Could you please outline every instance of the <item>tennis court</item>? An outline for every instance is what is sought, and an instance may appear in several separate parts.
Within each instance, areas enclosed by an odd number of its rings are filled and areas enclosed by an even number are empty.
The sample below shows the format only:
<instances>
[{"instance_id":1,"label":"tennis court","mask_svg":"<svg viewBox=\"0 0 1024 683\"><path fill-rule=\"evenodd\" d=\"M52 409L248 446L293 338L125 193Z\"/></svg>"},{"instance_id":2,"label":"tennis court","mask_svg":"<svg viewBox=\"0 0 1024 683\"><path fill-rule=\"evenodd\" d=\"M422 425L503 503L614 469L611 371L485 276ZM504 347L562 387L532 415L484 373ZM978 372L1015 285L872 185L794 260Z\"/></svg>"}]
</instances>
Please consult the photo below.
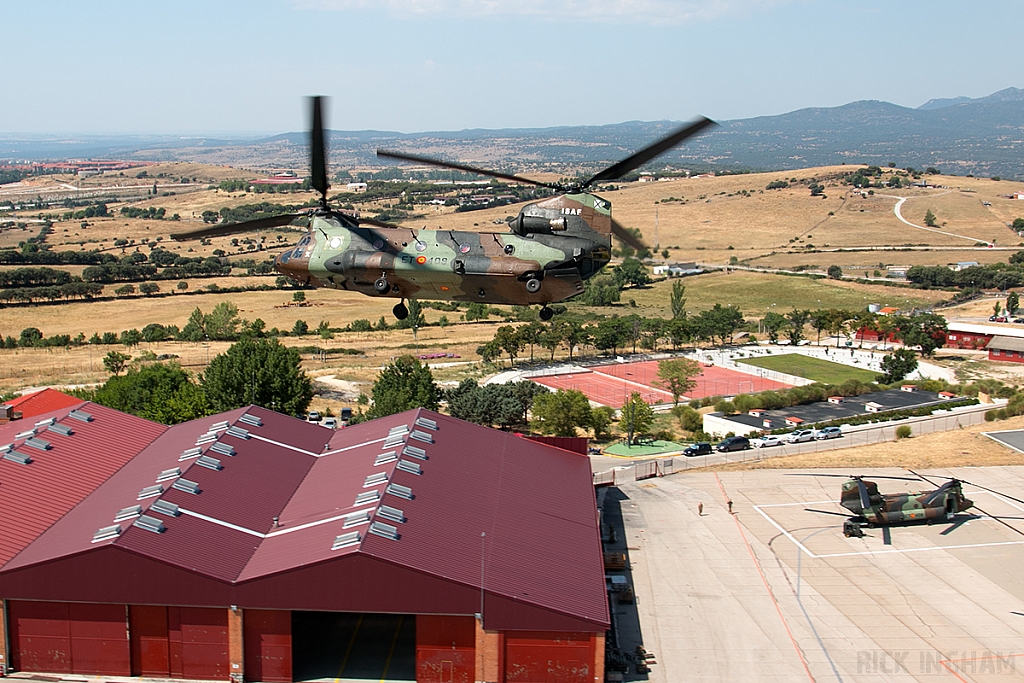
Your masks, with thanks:
<instances>
[{"instance_id":1,"label":"tennis court","mask_svg":"<svg viewBox=\"0 0 1024 683\"><path fill-rule=\"evenodd\" d=\"M658 361L643 361L634 363L616 363L597 366L572 373L533 378L534 382L553 389L575 389L584 393L594 402L619 409L632 392L639 392L644 400L651 404L672 403L671 393L656 387ZM762 377L723 368L718 366L701 364L702 372L696 379L697 387L687 394L685 400L719 395L730 396L742 393L754 393L769 390L789 388L789 385Z\"/></svg>"}]
</instances>

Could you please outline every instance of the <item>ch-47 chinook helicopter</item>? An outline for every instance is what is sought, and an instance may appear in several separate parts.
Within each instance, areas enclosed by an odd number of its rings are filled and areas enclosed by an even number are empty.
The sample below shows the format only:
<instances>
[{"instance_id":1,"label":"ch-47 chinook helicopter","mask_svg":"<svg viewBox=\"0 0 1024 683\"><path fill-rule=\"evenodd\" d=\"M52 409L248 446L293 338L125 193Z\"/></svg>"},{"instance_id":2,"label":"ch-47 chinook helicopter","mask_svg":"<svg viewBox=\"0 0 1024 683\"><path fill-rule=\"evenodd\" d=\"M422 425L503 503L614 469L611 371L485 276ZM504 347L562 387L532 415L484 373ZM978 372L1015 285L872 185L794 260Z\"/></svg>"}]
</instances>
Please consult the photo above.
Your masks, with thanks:
<instances>
[{"instance_id":1,"label":"ch-47 chinook helicopter","mask_svg":"<svg viewBox=\"0 0 1024 683\"><path fill-rule=\"evenodd\" d=\"M610 203L586 190L596 183L616 180L714 124L707 117L695 121L583 181L567 184L540 182L526 178L418 156L378 150L378 156L467 171L506 180L554 189L560 194L527 205L508 223L509 231L499 233L405 228L333 209L328 204L327 150L324 136L321 97L312 100L311 159L311 184L320 195L319 207L308 211L215 226L172 236L176 240L199 239L292 225L308 230L296 244L276 257L275 269L301 284L359 292L370 296L400 298L392 313L400 320L408 316L405 298L525 305L541 304L540 317L548 321L554 313L548 304L565 300L583 292L583 282L598 273L610 260L612 235L639 250L644 244L612 218Z\"/></svg>"},{"instance_id":2,"label":"ch-47 chinook helicopter","mask_svg":"<svg viewBox=\"0 0 1024 683\"><path fill-rule=\"evenodd\" d=\"M863 537L863 526L882 527L918 522L932 523L946 521L963 523L967 518L956 518L957 514L976 507L973 501L964 496L962 486L966 484L1020 502L1024 502L1006 494L961 479L933 476L947 481L928 491L883 494L879 492L877 482L865 480L862 476L854 475L843 483L839 504L854 515L844 522L843 532L846 537ZM880 475L872 478L922 481L937 486L930 479L908 469L915 478ZM813 476L824 476L845 477L849 475L829 474L814 474ZM831 514L841 514L824 511L807 509L813 512Z\"/></svg>"}]
</instances>

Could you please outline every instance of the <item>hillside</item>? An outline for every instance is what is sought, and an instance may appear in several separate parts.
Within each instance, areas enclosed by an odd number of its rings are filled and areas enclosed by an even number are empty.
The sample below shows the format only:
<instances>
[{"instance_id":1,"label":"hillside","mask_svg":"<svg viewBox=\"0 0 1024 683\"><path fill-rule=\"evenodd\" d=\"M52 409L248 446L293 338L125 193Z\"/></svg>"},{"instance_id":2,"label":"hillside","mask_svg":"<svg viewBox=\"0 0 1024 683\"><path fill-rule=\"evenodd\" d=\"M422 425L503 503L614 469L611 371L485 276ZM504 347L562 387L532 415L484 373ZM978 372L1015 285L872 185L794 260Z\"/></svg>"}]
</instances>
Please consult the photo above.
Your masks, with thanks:
<instances>
[{"instance_id":1,"label":"hillside","mask_svg":"<svg viewBox=\"0 0 1024 683\"><path fill-rule=\"evenodd\" d=\"M877 101L862 101L831 108L809 108L775 116L722 121L719 128L666 155L657 163L698 170L782 170L848 163L888 164L920 168L935 167L952 174L1024 178L1024 90L1008 88L983 98L934 99L915 109ZM373 152L380 146L486 165L495 169L534 172L554 167L560 174L588 170L623 157L678 126L679 122L629 122L612 125L417 133L407 134L385 131L330 131L331 161L335 170L380 165ZM191 161L247 167L306 169L306 133L301 131L264 138L232 139L162 136L0 137L0 158L36 159L78 157L115 157L163 161Z\"/></svg>"}]
</instances>

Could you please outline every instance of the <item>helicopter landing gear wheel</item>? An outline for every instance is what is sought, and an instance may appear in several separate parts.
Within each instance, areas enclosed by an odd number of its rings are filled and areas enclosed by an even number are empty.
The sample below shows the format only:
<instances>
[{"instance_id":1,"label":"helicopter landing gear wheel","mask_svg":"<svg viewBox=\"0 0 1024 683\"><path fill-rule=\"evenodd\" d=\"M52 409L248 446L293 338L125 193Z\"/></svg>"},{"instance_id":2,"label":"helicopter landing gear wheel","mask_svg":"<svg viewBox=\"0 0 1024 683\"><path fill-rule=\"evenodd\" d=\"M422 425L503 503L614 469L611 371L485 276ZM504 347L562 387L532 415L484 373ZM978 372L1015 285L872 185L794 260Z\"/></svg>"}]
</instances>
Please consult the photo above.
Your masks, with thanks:
<instances>
[{"instance_id":1,"label":"helicopter landing gear wheel","mask_svg":"<svg viewBox=\"0 0 1024 683\"><path fill-rule=\"evenodd\" d=\"M539 314L540 319L544 321L549 321L553 317L554 313L553 309L552 309L545 305L545 306L540 309Z\"/></svg>"},{"instance_id":2,"label":"helicopter landing gear wheel","mask_svg":"<svg viewBox=\"0 0 1024 683\"><path fill-rule=\"evenodd\" d=\"M541 286L541 281L536 278L530 278L526 283L526 289L530 294L536 293L540 290Z\"/></svg>"},{"instance_id":3,"label":"helicopter landing gear wheel","mask_svg":"<svg viewBox=\"0 0 1024 683\"><path fill-rule=\"evenodd\" d=\"M397 304L393 308L393 313L397 320L405 320L408 316L409 312L406 306L403 301Z\"/></svg>"},{"instance_id":4,"label":"helicopter landing gear wheel","mask_svg":"<svg viewBox=\"0 0 1024 683\"><path fill-rule=\"evenodd\" d=\"M380 294L385 294L390 291L391 287L390 283L386 278L382 276L375 281L373 286L376 292Z\"/></svg>"}]
</instances>

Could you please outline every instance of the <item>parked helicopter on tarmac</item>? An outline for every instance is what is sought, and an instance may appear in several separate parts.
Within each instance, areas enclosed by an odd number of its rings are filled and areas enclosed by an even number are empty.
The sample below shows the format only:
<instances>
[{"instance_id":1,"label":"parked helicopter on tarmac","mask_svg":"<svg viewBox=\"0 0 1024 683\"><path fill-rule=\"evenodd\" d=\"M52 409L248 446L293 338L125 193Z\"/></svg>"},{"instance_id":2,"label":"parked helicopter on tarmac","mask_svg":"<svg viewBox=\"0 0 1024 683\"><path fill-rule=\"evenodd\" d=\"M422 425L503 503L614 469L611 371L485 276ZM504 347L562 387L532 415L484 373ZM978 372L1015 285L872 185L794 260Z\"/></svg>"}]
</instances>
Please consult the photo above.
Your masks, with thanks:
<instances>
[{"instance_id":1,"label":"parked helicopter on tarmac","mask_svg":"<svg viewBox=\"0 0 1024 683\"><path fill-rule=\"evenodd\" d=\"M611 259L611 235L639 250L645 245L611 216L611 203L587 191L596 183L616 180L714 124L709 118L700 118L587 179L569 184L551 183L393 151L378 150L378 156L476 173L501 179L554 189L559 194L524 206L516 217L508 221L509 231L499 233L405 228L331 208L328 202L327 148L322 121L321 97L312 100L311 153L311 185L320 195L319 206L306 212L284 214L242 222L218 225L172 236L174 240L194 240L293 225L307 231L297 243L276 257L275 269L302 285L354 291L370 296L400 298L392 313L400 320L408 316L405 298L522 305L541 304L540 317L548 321L554 312L548 304L568 299L583 292L583 282L597 274Z\"/></svg>"},{"instance_id":2,"label":"parked helicopter on tarmac","mask_svg":"<svg viewBox=\"0 0 1024 683\"><path fill-rule=\"evenodd\" d=\"M964 496L962 486L966 484L1018 502L1024 502L1012 496L961 479L933 476L947 481L928 491L884 494L880 493L876 482L867 480L859 475L845 475L820 473L807 476L850 477L843 483L839 504L853 515L843 523L843 534L848 537L860 537L864 536L863 527L885 527L908 523L950 521L958 525L968 519L955 517L960 513L976 507L973 501ZM872 478L921 481L937 486L931 480L909 469L914 478L878 475ZM812 512L823 514L843 515L839 513L807 508Z\"/></svg>"}]
</instances>

